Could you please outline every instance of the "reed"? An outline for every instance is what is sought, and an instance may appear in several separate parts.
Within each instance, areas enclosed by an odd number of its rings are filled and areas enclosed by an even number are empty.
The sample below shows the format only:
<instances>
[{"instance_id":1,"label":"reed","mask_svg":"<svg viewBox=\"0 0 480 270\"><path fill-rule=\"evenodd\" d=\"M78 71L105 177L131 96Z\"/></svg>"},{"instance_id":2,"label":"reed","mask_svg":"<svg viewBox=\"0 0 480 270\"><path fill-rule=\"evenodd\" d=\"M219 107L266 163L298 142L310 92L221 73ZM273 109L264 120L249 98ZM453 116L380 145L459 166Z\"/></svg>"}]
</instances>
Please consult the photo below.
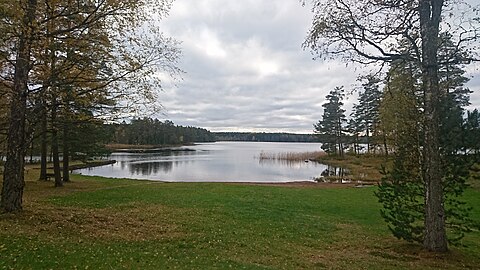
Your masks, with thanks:
<instances>
[{"instance_id":1,"label":"reed","mask_svg":"<svg viewBox=\"0 0 480 270\"><path fill-rule=\"evenodd\" d=\"M258 159L263 160L277 160L298 161L313 161L317 159L326 155L326 153L322 151L304 152L292 152L272 153L264 152L262 151L259 155Z\"/></svg>"}]
</instances>

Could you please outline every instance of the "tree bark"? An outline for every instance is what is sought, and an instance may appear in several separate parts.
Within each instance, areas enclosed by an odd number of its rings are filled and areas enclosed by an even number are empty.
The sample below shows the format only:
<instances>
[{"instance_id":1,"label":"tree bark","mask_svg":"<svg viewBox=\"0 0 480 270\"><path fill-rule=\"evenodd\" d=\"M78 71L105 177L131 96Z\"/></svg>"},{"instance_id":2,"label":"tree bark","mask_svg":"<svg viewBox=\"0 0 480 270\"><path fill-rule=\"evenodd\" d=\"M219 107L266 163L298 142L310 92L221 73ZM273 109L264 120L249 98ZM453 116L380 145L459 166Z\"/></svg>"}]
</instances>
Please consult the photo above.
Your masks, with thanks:
<instances>
[{"instance_id":1,"label":"tree bark","mask_svg":"<svg viewBox=\"0 0 480 270\"><path fill-rule=\"evenodd\" d=\"M61 177L60 164L59 157L58 136L57 124L56 123L57 107L55 104L52 108L52 145L53 163L54 173L55 183L55 187L61 187L63 186L63 182Z\"/></svg>"},{"instance_id":2,"label":"tree bark","mask_svg":"<svg viewBox=\"0 0 480 270\"><path fill-rule=\"evenodd\" d=\"M368 122L367 124L366 132L367 146L367 153L370 154L370 135L368 126Z\"/></svg>"},{"instance_id":3,"label":"tree bark","mask_svg":"<svg viewBox=\"0 0 480 270\"><path fill-rule=\"evenodd\" d=\"M385 156L388 157L389 154L388 149L387 140L386 135L384 130L383 132L383 143L385 152Z\"/></svg>"},{"instance_id":4,"label":"tree bark","mask_svg":"<svg viewBox=\"0 0 480 270\"><path fill-rule=\"evenodd\" d=\"M47 137L47 110L46 105L44 100L43 103L41 123L41 164L40 175L39 180L43 180L43 181L47 180L47 144L48 146Z\"/></svg>"},{"instance_id":5,"label":"tree bark","mask_svg":"<svg viewBox=\"0 0 480 270\"><path fill-rule=\"evenodd\" d=\"M438 51L439 29L439 25L441 18L441 12L443 4L443 0L421 0L419 3L420 21L422 40L422 75L424 95L424 134L423 157L423 176L425 184L425 219L424 246L427 250L437 252L444 252L448 250L445 223L445 215L441 165L441 158L439 146L439 118L440 96L438 73L438 61L437 57Z\"/></svg>"},{"instance_id":6,"label":"tree bark","mask_svg":"<svg viewBox=\"0 0 480 270\"><path fill-rule=\"evenodd\" d=\"M7 137L7 150L6 159L3 176L3 182L0 205L2 210L8 212L13 212L22 210L22 200L25 183L24 178L25 146L25 123L26 103L28 92L28 81L31 62L30 61L31 46L33 42L33 24L35 17L37 2L36 0L25 1L26 11L24 15L22 25L23 29L18 42L14 76L14 84L10 109L9 127Z\"/></svg>"},{"instance_id":7,"label":"tree bark","mask_svg":"<svg viewBox=\"0 0 480 270\"><path fill-rule=\"evenodd\" d=\"M64 182L68 182L70 181L69 174L69 155L70 157L69 144L68 146L69 140L68 141L69 134L68 129L69 127L67 121L66 119L63 128L63 180Z\"/></svg>"}]
</instances>

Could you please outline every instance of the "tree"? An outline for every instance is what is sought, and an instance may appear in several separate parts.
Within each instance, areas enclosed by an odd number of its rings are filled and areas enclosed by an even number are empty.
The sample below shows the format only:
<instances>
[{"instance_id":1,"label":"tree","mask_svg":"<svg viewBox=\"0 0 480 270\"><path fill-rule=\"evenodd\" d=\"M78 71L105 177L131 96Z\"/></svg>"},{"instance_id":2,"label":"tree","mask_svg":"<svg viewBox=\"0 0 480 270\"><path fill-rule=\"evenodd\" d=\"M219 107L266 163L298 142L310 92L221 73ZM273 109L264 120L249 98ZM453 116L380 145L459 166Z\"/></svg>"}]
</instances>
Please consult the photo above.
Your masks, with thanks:
<instances>
[{"instance_id":1,"label":"tree","mask_svg":"<svg viewBox=\"0 0 480 270\"><path fill-rule=\"evenodd\" d=\"M404 151L418 153L418 158L414 160L420 166L421 126L421 119L417 116L421 115L421 101L418 95L418 91L419 85L417 81L416 74L417 69L409 65L400 64L393 64L387 75L385 88L379 108L379 116L380 124L386 144L395 152L400 148Z\"/></svg>"},{"instance_id":2,"label":"tree","mask_svg":"<svg viewBox=\"0 0 480 270\"><path fill-rule=\"evenodd\" d=\"M410 63L397 63L392 65L388 74L385 92L381 107L381 123L388 143L394 151L394 164L392 169L386 172L376 194L383 205L382 215L387 222L394 235L409 241L422 241L424 226L424 218L422 209L418 205L426 199L421 174L421 155L420 150L423 143L421 139L422 128L420 115L423 99L419 77L420 68ZM462 140L464 133L463 107L469 105L468 98L469 90L462 85L468 80L463 75L463 70L456 64L441 64L439 76L441 84L440 136L439 141L443 171L442 180L445 197L444 201L446 224L449 232L448 241L455 245L473 225L469 215L469 207L459 198L465 189L465 181L469 174L469 169L475 159L470 156L460 156L461 151L464 147Z\"/></svg>"},{"instance_id":3,"label":"tree","mask_svg":"<svg viewBox=\"0 0 480 270\"><path fill-rule=\"evenodd\" d=\"M140 110L131 104L140 105L148 103L157 104L155 92L161 89L159 71L171 75L181 72L175 65L179 55L175 40L164 37L156 28L155 20L164 16L172 2L165 0L123 1L49 1L39 2L30 0L13 2L3 1L0 5L0 12L3 16L0 21L2 32L0 48L2 75L13 78L10 105L6 160L2 193L1 208L8 212L20 211L24 184L23 173L26 142L25 118L27 107L27 100L36 94L47 108L43 113L50 113L53 151L58 155L58 137L55 133L69 111L72 112L70 96L75 98L77 104L83 104L91 110L96 117L105 116L107 111L112 114L123 109L123 113ZM55 162L56 183L60 184L58 162ZM146 18L155 18L146 22Z\"/></svg>"},{"instance_id":4,"label":"tree","mask_svg":"<svg viewBox=\"0 0 480 270\"><path fill-rule=\"evenodd\" d=\"M439 69L439 35L442 16L447 4L442 0L358 1L349 0L314 0L314 15L313 24L304 46L311 48L314 53L321 57L341 54L347 59L366 64L379 62L388 63L400 60L417 63L421 71L421 76L423 99L423 116L422 129L423 133L422 164L422 179L425 185L425 199L424 206L425 224L423 238L424 247L431 251L443 252L448 249L445 225L445 214L442 178L444 174L441 167L440 136L439 132L441 97L438 73ZM478 20L461 21L464 17L468 18L468 14L462 14L456 28L451 24L445 24L446 28L456 35L455 40L456 48L464 47L478 40ZM408 40L408 50L402 50L396 43L401 40ZM471 60L471 55L464 60Z\"/></svg>"},{"instance_id":5,"label":"tree","mask_svg":"<svg viewBox=\"0 0 480 270\"><path fill-rule=\"evenodd\" d=\"M465 52L456 48L452 41L452 37L447 33L440 33L441 43L439 49L439 57L441 64L439 67L439 84L441 96L440 101L441 106L439 114L441 119L440 126L440 143L443 155L450 156L457 155L458 151L463 148L463 142L462 138L463 130L463 125L464 107L470 105L469 100L471 91L463 85L470 80L464 76L465 72L462 59L465 58Z\"/></svg>"},{"instance_id":6,"label":"tree","mask_svg":"<svg viewBox=\"0 0 480 270\"><path fill-rule=\"evenodd\" d=\"M360 78L366 82L362 83L363 91L359 95L359 103L354 105L354 112L353 116L361 132L365 132L365 136L367 140L367 152L370 154L371 146L376 144L376 137L378 136L379 132L378 128L379 124L379 110L382 93L379 88L381 80L373 75L368 75Z\"/></svg>"},{"instance_id":7,"label":"tree","mask_svg":"<svg viewBox=\"0 0 480 270\"><path fill-rule=\"evenodd\" d=\"M0 79L0 160L4 161L3 160L3 157L5 153L6 145L7 124L8 116L9 93L7 85L8 85L7 82L2 79Z\"/></svg>"},{"instance_id":8,"label":"tree","mask_svg":"<svg viewBox=\"0 0 480 270\"><path fill-rule=\"evenodd\" d=\"M346 126L346 131L350 134L352 138L351 142L353 147L353 152L355 155L360 153L360 133L363 131L361 123L357 120L358 116L357 117L355 107L354 105L354 110L351 115L351 117L348 121L347 128Z\"/></svg>"},{"instance_id":9,"label":"tree","mask_svg":"<svg viewBox=\"0 0 480 270\"><path fill-rule=\"evenodd\" d=\"M336 87L326 96L327 102L322 105L324 112L322 118L318 123L314 125L314 132L319 135L320 139L322 142L322 148L328 153L339 154L337 155L343 156L344 150L344 124L346 123L345 110L341 107L343 106L344 90L343 86L341 87Z\"/></svg>"},{"instance_id":10,"label":"tree","mask_svg":"<svg viewBox=\"0 0 480 270\"><path fill-rule=\"evenodd\" d=\"M113 136L111 143L129 144L136 145L173 145L185 143L202 142L210 142L215 141L214 135L209 131L205 129L194 127L177 126L171 121L167 120L163 122L156 119L145 118L141 119L133 119L130 124L124 123L118 125L114 125Z\"/></svg>"},{"instance_id":11,"label":"tree","mask_svg":"<svg viewBox=\"0 0 480 270\"><path fill-rule=\"evenodd\" d=\"M8 212L14 212L22 209L22 204L23 190L25 185L24 178L25 137L25 118L28 92L29 74L31 66L31 49L33 45L35 36L37 3L37 0L29 0L27 1L22 1L23 8L19 10L21 13L20 18L15 16L13 17L19 27L18 40L14 73L13 91L11 95L9 121L8 126L6 159L3 176L4 180L2 190L0 208Z\"/></svg>"},{"instance_id":12,"label":"tree","mask_svg":"<svg viewBox=\"0 0 480 270\"><path fill-rule=\"evenodd\" d=\"M472 152L478 155L480 152L480 140L477 138L480 138L480 115L479 110L475 109L472 111L467 111L467 116L465 120L464 127L464 132L462 141L464 146L463 151L466 154Z\"/></svg>"},{"instance_id":13,"label":"tree","mask_svg":"<svg viewBox=\"0 0 480 270\"><path fill-rule=\"evenodd\" d=\"M389 171L383 170L384 175L376 194L383 206L381 214L388 224L391 231L396 238L419 242L423 242L424 220L424 187L421 174L421 119L417 118L421 111L418 93L419 86L416 74L417 68L399 63L392 65L387 75L387 79L380 107L380 121L386 143L393 153L393 166Z\"/></svg>"}]
</instances>

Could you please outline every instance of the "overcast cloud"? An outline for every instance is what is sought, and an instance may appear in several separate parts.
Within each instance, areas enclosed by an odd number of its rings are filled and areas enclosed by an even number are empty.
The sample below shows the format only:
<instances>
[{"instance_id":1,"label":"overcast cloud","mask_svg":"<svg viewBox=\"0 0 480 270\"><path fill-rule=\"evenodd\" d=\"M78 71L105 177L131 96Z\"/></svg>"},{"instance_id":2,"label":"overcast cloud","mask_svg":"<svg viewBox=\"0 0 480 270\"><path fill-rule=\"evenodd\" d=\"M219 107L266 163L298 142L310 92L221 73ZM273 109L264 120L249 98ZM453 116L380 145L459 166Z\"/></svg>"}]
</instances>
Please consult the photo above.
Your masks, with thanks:
<instances>
[{"instance_id":1,"label":"overcast cloud","mask_svg":"<svg viewBox=\"0 0 480 270\"><path fill-rule=\"evenodd\" d=\"M325 95L336 86L344 85L348 92L357 86L356 79L365 68L355 68L344 63L331 61L313 61L310 52L302 49L302 44L312 21L312 14L309 7L302 7L298 0L176 0L169 16L162 23L162 31L182 42L183 57L180 66L186 73L176 87L166 84L164 93L160 96L165 109L165 114L162 118L169 119L177 124L199 126L214 131L250 131L310 133L323 112L321 105L325 102ZM480 77L476 75L469 84L470 88L477 92L472 95L472 107L477 107L480 103ZM356 98L355 93L345 101L347 109L350 109ZM479 69L471 68L470 76L479 73Z\"/></svg>"}]
</instances>

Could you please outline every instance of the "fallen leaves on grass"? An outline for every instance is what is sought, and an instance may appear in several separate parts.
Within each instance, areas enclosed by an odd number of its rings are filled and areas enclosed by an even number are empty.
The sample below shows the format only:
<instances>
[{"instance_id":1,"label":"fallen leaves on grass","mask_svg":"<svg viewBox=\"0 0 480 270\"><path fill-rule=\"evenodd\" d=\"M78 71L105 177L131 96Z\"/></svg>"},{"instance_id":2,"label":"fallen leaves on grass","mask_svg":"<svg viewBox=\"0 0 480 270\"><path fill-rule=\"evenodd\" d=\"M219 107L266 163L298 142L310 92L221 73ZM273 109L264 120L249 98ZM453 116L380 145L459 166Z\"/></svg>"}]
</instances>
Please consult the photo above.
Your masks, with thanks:
<instances>
[{"instance_id":1,"label":"fallen leaves on grass","mask_svg":"<svg viewBox=\"0 0 480 270\"><path fill-rule=\"evenodd\" d=\"M0 216L0 231L13 232L23 235L59 238L59 237L85 239L118 240L139 241L179 237L183 235L176 226L165 220L166 213L173 211L158 205L140 205L137 205L124 209L107 208L103 209L86 209L67 207L56 207L48 205L40 206L33 211L24 211L23 213L14 215L8 214L4 214Z\"/></svg>"}]
</instances>

